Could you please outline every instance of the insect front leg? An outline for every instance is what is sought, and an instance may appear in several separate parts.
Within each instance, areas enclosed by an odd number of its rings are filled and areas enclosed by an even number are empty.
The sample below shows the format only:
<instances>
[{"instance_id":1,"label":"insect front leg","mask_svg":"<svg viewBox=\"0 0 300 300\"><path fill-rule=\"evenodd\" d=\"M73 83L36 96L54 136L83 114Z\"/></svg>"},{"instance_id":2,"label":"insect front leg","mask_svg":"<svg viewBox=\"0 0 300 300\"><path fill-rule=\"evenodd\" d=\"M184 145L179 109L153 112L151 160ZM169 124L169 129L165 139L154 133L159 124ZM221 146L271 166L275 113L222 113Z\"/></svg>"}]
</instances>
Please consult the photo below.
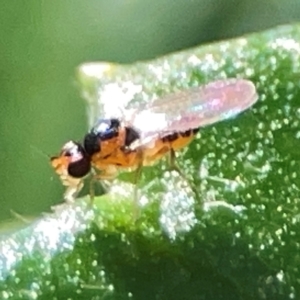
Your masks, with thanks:
<instances>
[{"instance_id":1,"label":"insect front leg","mask_svg":"<svg viewBox=\"0 0 300 300\"><path fill-rule=\"evenodd\" d=\"M81 181L75 186L68 186L64 193L64 200L68 203L73 203L76 198L83 187L83 182Z\"/></svg>"},{"instance_id":2,"label":"insect front leg","mask_svg":"<svg viewBox=\"0 0 300 300\"><path fill-rule=\"evenodd\" d=\"M72 204L75 200L79 193L83 187L83 179L81 178L74 178L68 175L61 175L61 180L63 185L67 187L64 193L64 199L66 203Z\"/></svg>"},{"instance_id":3,"label":"insect front leg","mask_svg":"<svg viewBox=\"0 0 300 300\"><path fill-rule=\"evenodd\" d=\"M105 194L108 190L108 186L103 183L103 180L112 180L117 176L118 172L116 167L112 165L102 165L104 166L100 169L100 173L97 173L94 168L91 173L91 178L89 188L90 196L92 204L95 196L95 184L99 183L100 182ZM97 167L99 168L99 164Z\"/></svg>"}]
</instances>

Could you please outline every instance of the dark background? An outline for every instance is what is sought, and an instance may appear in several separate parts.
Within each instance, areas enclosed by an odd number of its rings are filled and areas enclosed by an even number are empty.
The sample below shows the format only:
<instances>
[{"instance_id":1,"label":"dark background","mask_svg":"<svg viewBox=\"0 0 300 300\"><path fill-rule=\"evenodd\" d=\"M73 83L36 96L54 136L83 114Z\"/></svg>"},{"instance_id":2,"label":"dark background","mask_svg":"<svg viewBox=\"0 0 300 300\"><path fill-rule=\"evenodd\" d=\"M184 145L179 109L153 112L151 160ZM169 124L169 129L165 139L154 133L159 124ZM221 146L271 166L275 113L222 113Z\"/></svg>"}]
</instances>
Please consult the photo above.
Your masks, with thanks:
<instances>
[{"instance_id":1,"label":"dark background","mask_svg":"<svg viewBox=\"0 0 300 300\"><path fill-rule=\"evenodd\" d=\"M25 215L36 215L49 210L51 205L59 203L62 198L63 188L50 166L47 157L57 153L64 142L70 139L81 139L87 129L84 104L76 87L74 76L74 68L82 62L98 60L125 63L156 57L160 55L208 42L257 31L277 25L300 20L300 0L293 0L250 0L211 0L107 1L57 0L53 1L31 0L24 1L12 0L1 2L0 19L0 67L0 95L1 99L0 120L0 187L1 191L0 202L0 219L9 218L11 209Z\"/></svg>"}]
</instances>

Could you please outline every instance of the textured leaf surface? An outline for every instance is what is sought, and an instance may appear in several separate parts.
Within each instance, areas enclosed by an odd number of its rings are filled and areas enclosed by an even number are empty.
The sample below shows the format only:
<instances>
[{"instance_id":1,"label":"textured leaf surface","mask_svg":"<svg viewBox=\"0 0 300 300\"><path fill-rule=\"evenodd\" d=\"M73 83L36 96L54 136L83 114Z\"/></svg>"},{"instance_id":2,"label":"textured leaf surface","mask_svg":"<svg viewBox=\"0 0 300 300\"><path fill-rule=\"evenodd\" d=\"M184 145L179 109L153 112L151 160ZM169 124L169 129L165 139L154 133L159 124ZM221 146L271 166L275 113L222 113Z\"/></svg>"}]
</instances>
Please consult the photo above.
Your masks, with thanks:
<instances>
[{"instance_id":1,"label":"textured leaf surface","mask_svg":"<svg viewBox=\"0 0 300 300\"><path fill-rule=\"evenodd\" d=\"M154 61L126 66L103 64L101 72L93 65L90 73L83 73L81 67L78 74L84 96L88 101L89 123L93 124L101 112L101 102L106 96L116 107L118 99L123 102L134 97L137 103L191 86L195 86L221 78L238 77L250 79L257 87L259 99L253 108L235 118L204 128L188 148L179 154L177 162L186 176L186 180L176 173L166 171L167 165L164 161L155 166L144 168L140 185L140 218L135 222L135 208L132 200L133 188L130 182L133 174L124 173L112 186L112 192L95 200L96 208L92 210L84 204L84 199L79 200L74 207L61 206L52 217L48 216L15 233L3 236L0 245L1 299L139 299L286 299L299 297L299 269L300 261L299 206L300 88L300 26L296 24L282 27L236 39L192 49L160 58Z\"/></svg>"}]
</instances>

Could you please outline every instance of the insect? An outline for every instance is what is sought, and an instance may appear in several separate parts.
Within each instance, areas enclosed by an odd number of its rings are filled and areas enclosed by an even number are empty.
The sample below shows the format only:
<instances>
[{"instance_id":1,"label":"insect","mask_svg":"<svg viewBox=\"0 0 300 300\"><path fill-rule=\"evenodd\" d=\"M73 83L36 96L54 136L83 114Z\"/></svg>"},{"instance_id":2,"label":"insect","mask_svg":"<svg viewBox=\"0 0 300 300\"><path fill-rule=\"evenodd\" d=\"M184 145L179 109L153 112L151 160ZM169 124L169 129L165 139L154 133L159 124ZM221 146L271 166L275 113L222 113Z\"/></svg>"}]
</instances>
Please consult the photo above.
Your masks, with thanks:
<instances>
[{"instance_id":1,"label":"insect","mask_svg":"<svg viewBox=\"0 0 300 300\"><path fill-rule=\"evenodd\" d=\"M124 109L122 118L105 118L99 119L94 126L85 136L82 143L70 141L63 146L59 155L51 158L52 166L60 177L63 185L67 186L65 197L65 201L73 201L83 185L83 179L93 170L100 170L99 179L110 179L115 177L120 169L134 169L151 164L169 153L173 153L189 144L200 128L232 117L251 107L258 98L254 84L248 80L232 78L214 81L202 86L191 88L177 93L173 93L141 105L137 108L128 110Z\"/></svg>"}]
</instances>

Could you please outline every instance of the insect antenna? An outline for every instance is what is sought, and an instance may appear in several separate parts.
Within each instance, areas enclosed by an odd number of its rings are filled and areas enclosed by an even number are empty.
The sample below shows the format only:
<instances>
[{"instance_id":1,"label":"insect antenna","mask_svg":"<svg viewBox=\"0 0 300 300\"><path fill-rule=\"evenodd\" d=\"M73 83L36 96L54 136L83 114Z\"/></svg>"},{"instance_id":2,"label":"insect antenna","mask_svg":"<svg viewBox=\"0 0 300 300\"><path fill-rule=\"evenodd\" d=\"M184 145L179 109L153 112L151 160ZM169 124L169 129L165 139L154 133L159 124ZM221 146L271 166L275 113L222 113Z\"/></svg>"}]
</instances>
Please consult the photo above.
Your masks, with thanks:
<instances>
[{"instance_id":1,"label":"insect antenna","mask_svg":"<svg viewBox=\"0 0 300 300\"><path fill-rule=\"evenodd\" d=\"M51 157L51 156L47 154L39 148L33 145L29 145L29 146L31 149L32 150L36 153L43 157L44 158L48 159L46 160L49 161L49 160Z\"/></svg>"}]
</instances>

